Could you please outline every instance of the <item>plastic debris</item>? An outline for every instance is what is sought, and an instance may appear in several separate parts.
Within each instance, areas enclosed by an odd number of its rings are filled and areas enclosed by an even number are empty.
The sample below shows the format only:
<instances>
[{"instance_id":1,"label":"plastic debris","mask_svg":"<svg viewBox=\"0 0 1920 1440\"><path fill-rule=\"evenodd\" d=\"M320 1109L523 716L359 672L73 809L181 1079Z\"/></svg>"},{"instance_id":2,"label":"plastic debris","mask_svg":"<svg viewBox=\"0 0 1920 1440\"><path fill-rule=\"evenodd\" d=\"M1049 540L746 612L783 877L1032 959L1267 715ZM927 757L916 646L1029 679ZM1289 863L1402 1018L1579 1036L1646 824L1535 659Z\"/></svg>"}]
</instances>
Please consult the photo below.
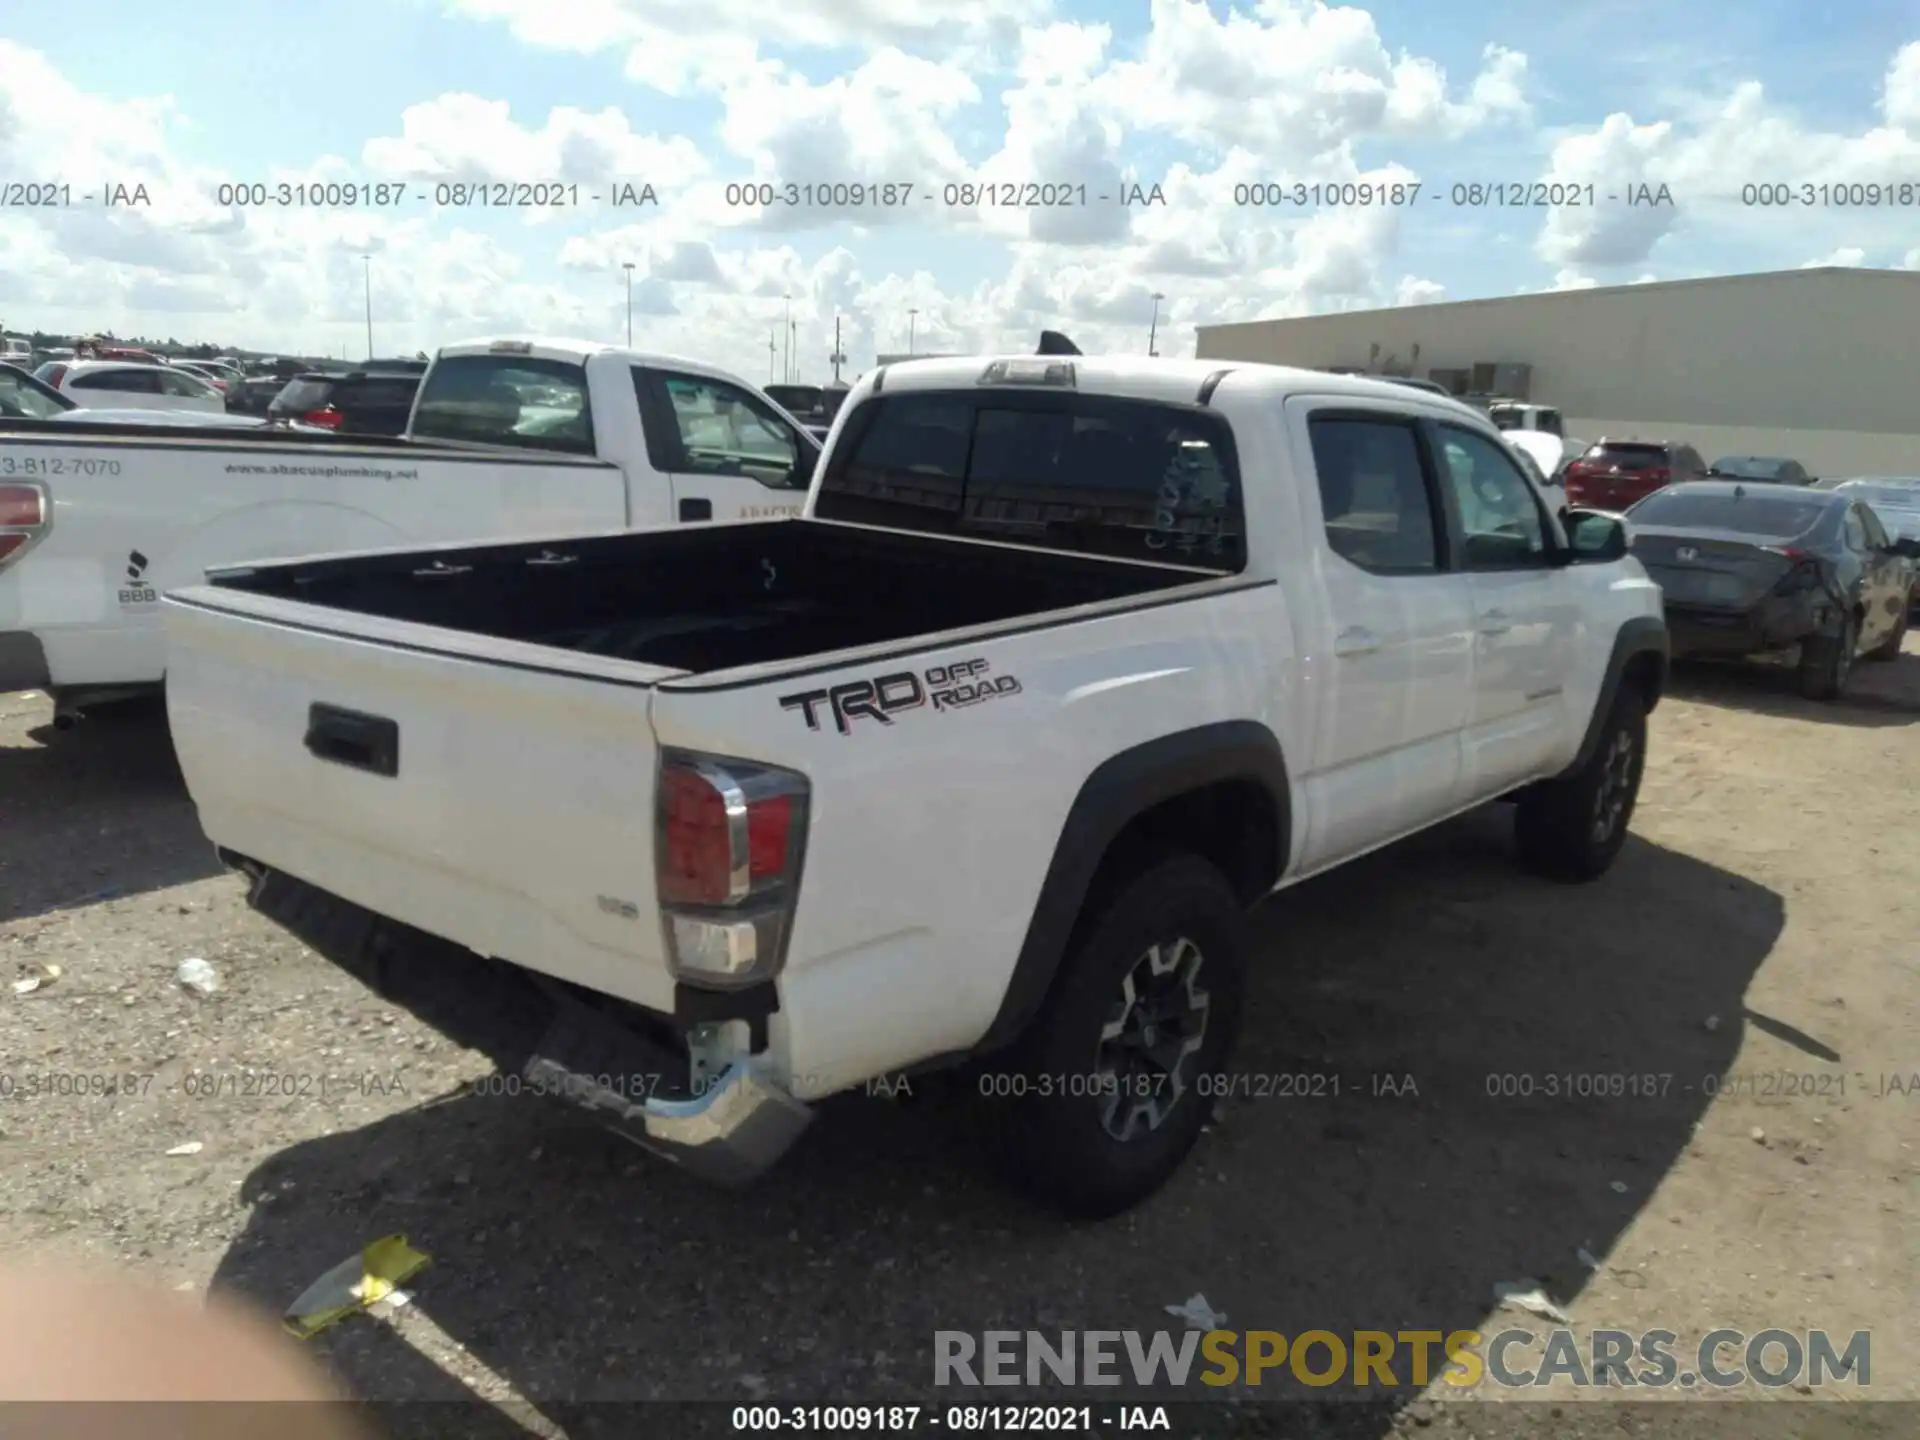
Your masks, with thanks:
<instances>
[{"instance_id":1,"label":"plastic debris","mask_svg":"<svg viewBox=\"0 0 1920 1440\"><path fill-rule=\"evenodd\" d=\"M1752 1141L1759 1144L1764 1144L1766 1139L1765 1132L1763 1128L1757 1126L1750 1129L1749 1136Z\"/></svg>"},{"instance_id":2,"label":"plastic debris","mask_svg":"<svg viewBox=\"0 0 1920 1440\"><path fill-rule=\"evenodd\" d=\"M1580 1264L1590 1270L1599 1270L1602 1262L1585 1246L1576 1249L1576 1257Z\"/></svg>"},{"instance_id":3,"label":"plastic debris","mask_svg":"<svg viewBox=\"0 0 1920 1440\"><path fill-rule=\"evenodd\" d=\"M1719 1015L1708 1015L1704 1021L1704 1028L1709 1032L1717 1032L1721 1023Z\"/></svg>"},{"instance_id":4,"label":"plastic debris","mask_svg":"<svg viewBox=\"0 0 1920 1440\"><path fill-rule=\"evenodd\" d=\"M377 1239L321 1276L288 1308L283 1320L285 1328L299 1339L308 1339L355 1312L365 1310L382 1301L390 1301L400 1284L431 1262L429 1256L410 1247L403 1235L390 1235Z\"/></svg>"},{"instance_id":5,"label":"plastic debris","mask_svg":"<svg viewBox=\"0 0 1920 1440\"><path fill-rule=\"evenodd\" d=\"M1202 1294L1195 1294L1181 1304L1169 1304L1164 1307L1165 1312L1183 1320L1189 1328L1205 1331L1223 1328L1228 1318L1225 1312L1215 1312Z\"/></svg>"},{"instance_id":6,"label":"plastic debris","mask_svg":"<svg viewBox=\"0 0 1920 1440\"><path fill-rule=\"evenodd\" d=\"M1628 1193L1629 1187L1625 1182L1617 1180L1610 1182L1610 1187L1614 1193L1623 1195Z\"/></svg>"},{"instance_id":7,"label":"plastic debris","mask_svg":"<svg viewBox=\"0 0 1920 1440\"><path fill-rule=\"evenodd\" d=\"M190 1156L200 1153L204 1147L203 1143L197 1140L182 1143L170 1148L164 1153L168 1156Z\"/></svg>"},{"instance_id":8,"label":"plastic debris","mask_svg":"<svg viewBox=\"0 0 1920 1440\"><path fill-rule=\"evenodd\" d=\"M182 961L176 972L176 979L179 984L203 996L214 994L221 988L220 978L214 967L202 957L191 957Z\"/></svg>"},{"instance_id":9,"label":"plastic debris","mask_svg":"<svg viewBox=\"0 0 1920 1440\"><path fill-rule=\"evenodd\" d=\"M59 964L41 964L41 973L14 981L12 985L13 993L19 996L29 995L58 979L63 972Z\"/></svg>"},{"instance_id":10,"label":"plastic debris","mask_svg":"<svg viewBox=\"0 0 1920 1440\"><path fill-rule=\"evenodd\" d=\"M1571 1324L1571 1318L1547 1296L1537 1283L1530 1279L1514 1282L1500 1282L1493 1287L1496 1302L1510 1305L1542 1318L1561 1324Z\"/></svg>"}]
</instances>

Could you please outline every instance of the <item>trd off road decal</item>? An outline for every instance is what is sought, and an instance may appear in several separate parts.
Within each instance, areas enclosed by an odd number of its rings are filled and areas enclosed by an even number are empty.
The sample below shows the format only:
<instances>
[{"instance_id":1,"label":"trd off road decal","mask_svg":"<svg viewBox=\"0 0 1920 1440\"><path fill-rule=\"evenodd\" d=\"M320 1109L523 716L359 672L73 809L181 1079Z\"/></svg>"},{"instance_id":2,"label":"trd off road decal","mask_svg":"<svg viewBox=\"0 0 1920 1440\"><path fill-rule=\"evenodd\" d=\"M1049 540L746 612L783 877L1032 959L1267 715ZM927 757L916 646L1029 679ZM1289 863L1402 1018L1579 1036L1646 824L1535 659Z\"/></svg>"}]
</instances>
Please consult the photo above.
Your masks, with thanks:
<instances>
[{"instance_id":1,"label":"trd off road decal","mask_svg":"<svg viewBox=\"0 0 1920 1440\"><path fill-rule=\"evenodd\" d=\"M989 676L990 663L983 657L916 671L907 670L782 697L778 701L783 709L800 711L809 730L821 730L823 711L830 714L835 728L843 735L851 733L853 719L867 718L891 727L897 714L929 705L937 712L973 705L1022 692L1019 680L1009 675Z\"/></svg>"},{"instance_id":2,"label":"trd off road decal","mask_svg":"<svg viewBox=\"0 0 1920 1440\"><path fill-rule=\"evenodd\" d=\"M124 607L153 605L158 603L159 597L156 589L146 581L145 574L149 561L140 551L130 551L126 571L126 582L118 588L118 603Z\"/></svg>"}]
</instances>

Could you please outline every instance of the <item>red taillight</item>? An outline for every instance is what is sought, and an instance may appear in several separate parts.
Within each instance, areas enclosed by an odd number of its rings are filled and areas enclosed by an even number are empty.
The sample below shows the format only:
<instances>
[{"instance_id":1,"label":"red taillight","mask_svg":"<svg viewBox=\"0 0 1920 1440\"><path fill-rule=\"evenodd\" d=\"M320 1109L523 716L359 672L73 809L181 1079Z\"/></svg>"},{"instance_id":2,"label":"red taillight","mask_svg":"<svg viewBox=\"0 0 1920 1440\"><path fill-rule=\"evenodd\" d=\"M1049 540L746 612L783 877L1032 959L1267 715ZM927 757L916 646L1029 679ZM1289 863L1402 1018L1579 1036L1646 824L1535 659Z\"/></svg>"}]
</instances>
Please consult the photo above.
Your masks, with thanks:
<instances>
[{"instance_id":1,"label":"red taillight","mask_svg":"<svg viewBox=\"0 0 1920 1440\"><path fill-rule=\"evenodd\" d=\"M738 988L768 980L781 966L794 905L809 797L808 781L793 772L736 761L674 753L664 756L657 789L656 882L670 966L677 978L707 988Z\"/></svg>"},{"instance_id":2,"label":"red taillight","mask_svg":"<svg viewBox=\"0 0 1920 1440\"><path fill-rule=\"evenodd\" d=\"M1628 478L1637 483L1642 483L1652 486L1661 486L1671 483L1671 469L1664 467L1654 467L1643 471L1633 472Z\"/></svg>"},{"instance_id":3,"label":"red taillight","mask_svg":"<svg viewBox=\"0 0 1920 1440\"><path fill-rule=\"evenodd\" d=\"M344 415L331 405L306 412L300 418L301 423L327 429L336 429L343 423Z\"/></svg>"},{"instance_id":4,"label":"red taillight","mask_svg":"<svg viewBox=\"0 0 1920 1440\"><path fill-rule=\"evenodd\" d=\"M659 859L659 898L663 904L722 905L729 902L733 888L733 845L726 796L695 769L672 767L662 770L659 795L662 847Z\"/></svg>"},{"instance_id":5,"label":"red taillight","mask_svg":"<svg viewBox=\"0 0 1920 1440\"><path fill-rule=\"evenodd\" d=\"M0 567L20 555L44 534L50 519L51 507L46 490L37 484L0 484Z\"/></svg>"},{"instance_id":6,"label":"red taillight","mask_svg":"<svg viewBox=\"0 0 1920 1440\"><path fill-rule=\"evenodd\" d=\"M36 485L0 484L0 529L36 528L46 523L46 492Z\"/></svg>"}]
</instances>

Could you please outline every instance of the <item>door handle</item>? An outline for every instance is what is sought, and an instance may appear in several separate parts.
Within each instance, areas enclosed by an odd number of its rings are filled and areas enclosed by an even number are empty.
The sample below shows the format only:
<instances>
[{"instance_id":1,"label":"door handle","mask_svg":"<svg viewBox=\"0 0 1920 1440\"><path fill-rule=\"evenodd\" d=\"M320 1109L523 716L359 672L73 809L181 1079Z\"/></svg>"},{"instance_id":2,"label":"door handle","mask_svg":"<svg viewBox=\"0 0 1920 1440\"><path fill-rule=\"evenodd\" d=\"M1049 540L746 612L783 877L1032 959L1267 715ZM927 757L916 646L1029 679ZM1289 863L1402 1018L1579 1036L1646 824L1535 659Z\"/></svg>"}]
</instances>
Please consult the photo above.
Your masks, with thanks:
<instances>
[{"instance_id":1,"label":"door handle","mask_svg":"<svg viewBox=\"0 0 1920 1440\"><path fill-rule=\"evenodd\" d=\"M1496 636L1507 633L1512 629L1508 614L1503 610L1497 608L1485 612L1481 617L1480 634L1488 636Z\"/></svg>"},{"instance_id":2,"label":"door handle","mask_svg":"<svg viewBox=\"0 0 1920 1440\"><path fill-rule=\"evenodd\" d=\"M710 499L702 498L686 498L679 501L678 514L680 522L709 521L713 518L712 503Z\"/></svg>"},{"instance_id":3,"label":"door handle","mask_svg":"<svg viewBox=\"0 0 1920 1440\"><path fill-rule=\"evenodd\" d=\"M398 775L400 735L397 723L391 719L316 702L310 705L308 726L304 739L305 747L318 759L390 778Z\"/></svg>"},{"instance_id":4,"label":"door handle","mask_svg":"<svg viewBox=\"0 0 1920 1440\"><path fill-rule=\"evenodd\" d=\"M1377 653L1381 647L1379 639L1374 633L1364 627L1354 626L1341 631L1336 637L1335 648L1336 655L1343 658L1351 658Z\"/></svg>"}]
</instances>

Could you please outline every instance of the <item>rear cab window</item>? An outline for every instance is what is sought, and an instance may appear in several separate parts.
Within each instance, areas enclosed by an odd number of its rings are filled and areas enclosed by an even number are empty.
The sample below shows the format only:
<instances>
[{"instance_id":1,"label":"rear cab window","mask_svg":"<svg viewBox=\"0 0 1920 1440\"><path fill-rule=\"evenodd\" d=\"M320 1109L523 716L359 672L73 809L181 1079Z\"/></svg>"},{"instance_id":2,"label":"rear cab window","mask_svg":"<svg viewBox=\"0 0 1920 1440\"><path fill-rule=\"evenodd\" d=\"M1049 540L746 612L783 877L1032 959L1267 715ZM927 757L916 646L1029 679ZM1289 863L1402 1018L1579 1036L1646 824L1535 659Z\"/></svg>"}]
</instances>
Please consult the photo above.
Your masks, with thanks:
<instances>
[{"instance_id":1,"label":"rear cab window","mask_svg":"<svg viewBox=\"0 0 1920 1440\"><path fill-rule=\"evenodd\" d=\"M1231 431L1222 417L1199 407L1076 392L1005 390L909 393L868 399L848 420L813 503L817 518L992 539L1093 555L1239 573L1246 565L1241 483Z\"/></svg>"},{"instance_id":2,"label":"rear cab window","mask_svg":"<svg viewBox=\"0 0 1920 1440\"><path fill-rule=\"evenodd\" d=\"M1665 445L1624 442L1603 442L1593 446L1583 458L1594 463L1619 467L1623 471L1638 471L1666 467L1669 463L1669 452Z\"/></svg>"},{"instance_id":3,"label":"rear cab window","mask_svg":"<svg viewBox=\"0 0 1920 1440\"><path fill-rule=\"evenodd\" d=\"M512 354L450 356L431 366L421 387L410 430L416 439L441 440L590 456L596 453L586 374L581 364Z\"/></svg>"}]
</instances>

